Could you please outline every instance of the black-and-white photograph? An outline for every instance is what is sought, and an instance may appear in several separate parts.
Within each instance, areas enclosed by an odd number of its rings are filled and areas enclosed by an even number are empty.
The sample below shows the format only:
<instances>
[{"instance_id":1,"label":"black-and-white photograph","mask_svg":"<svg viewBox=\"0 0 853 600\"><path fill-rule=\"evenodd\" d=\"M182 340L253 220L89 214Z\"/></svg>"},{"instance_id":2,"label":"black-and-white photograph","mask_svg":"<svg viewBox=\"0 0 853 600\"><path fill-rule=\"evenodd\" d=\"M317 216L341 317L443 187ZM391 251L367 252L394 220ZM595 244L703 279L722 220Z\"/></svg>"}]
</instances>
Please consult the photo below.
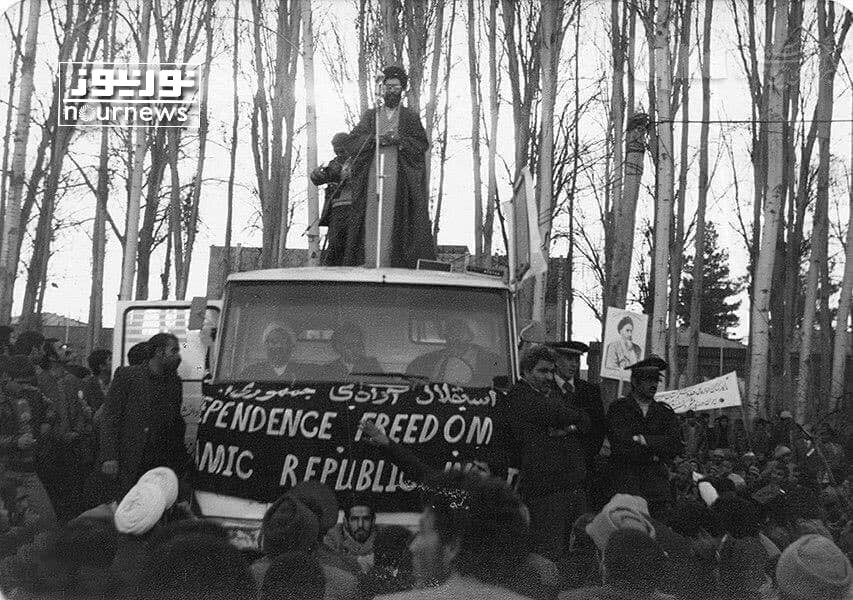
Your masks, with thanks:
<instances>
[{"instance_id":1,"label":"black-and-white photograph","mask_svg":"<svg viewBox=\"0 0 853 600\"><path fill-rule=\"evenodd\" d=\"M853 0L0 0L0 172L0 600L853 600Z\"/></svg>"}]
</instances>

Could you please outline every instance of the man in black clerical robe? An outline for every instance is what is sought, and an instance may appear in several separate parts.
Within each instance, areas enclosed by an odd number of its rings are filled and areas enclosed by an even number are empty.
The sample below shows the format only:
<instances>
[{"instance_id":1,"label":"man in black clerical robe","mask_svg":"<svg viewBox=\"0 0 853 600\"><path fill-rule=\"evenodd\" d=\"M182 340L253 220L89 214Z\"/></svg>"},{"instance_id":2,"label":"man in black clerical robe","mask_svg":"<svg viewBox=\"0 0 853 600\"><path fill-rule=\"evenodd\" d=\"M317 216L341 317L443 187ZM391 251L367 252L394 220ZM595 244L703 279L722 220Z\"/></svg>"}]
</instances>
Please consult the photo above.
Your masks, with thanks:
<instances>
[{"instance_id":1,"label":"man in black clerical robe","mask_svg":"<svg viewBox=\"0 0 853 600\"><path fill-rule=\"evenodd\" d=\"M402 92L407 87L408 78L403 68L391 66L384 70L384 102L382 107L367 110L350 134L347 151L354 156L352 182L353 202L348 225L348 232L343 261L344 265L355 266L364 264L371 266L416 268L418 259L435 259L435 247L431 232L425 176L425 153L429 146L426 135L418 114L400 103ZM376 191L377 180L376 173L380 154L383 167L383 199L380 213ZM376 151L377 124L379 128L379 156Z\"/></svg>"}]
</instances>

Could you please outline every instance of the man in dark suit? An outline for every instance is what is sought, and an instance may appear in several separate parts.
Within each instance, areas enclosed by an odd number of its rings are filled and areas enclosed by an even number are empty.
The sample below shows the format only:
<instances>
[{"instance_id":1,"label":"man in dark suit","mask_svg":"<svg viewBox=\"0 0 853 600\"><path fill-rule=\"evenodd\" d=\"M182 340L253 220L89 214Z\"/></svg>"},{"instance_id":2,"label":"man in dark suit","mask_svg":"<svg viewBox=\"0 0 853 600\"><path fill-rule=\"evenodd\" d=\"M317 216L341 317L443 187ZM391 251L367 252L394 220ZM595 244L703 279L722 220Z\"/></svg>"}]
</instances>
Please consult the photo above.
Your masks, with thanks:
<instances>
[{"instance_id":1,"label":"man in dark suit","mask_svg":"<svg viewBox=\"0 0 853 600\"><path fill-rule=\"evenodd\" d=\"M180 475L188 466L188 458L184 444L185 424L181 415L182 383L176 372L181 360L178 340L172 333L158 333L149 340L150 359L145 364L121 368L116 371L106 398L101 425L100 463L103 475L118 479L118 492L122 498L145 472L157 466L168 466Z\"/></svg>"},{"instance_id":2,"label":"man in dark suit","mask_svg":"<svg viewBox=\"0 0 853 600\"><path fill-rule=\"evenodd\" d=\"M641 496L647 500L653 515L660 513L671 500L668 468L673 458L682 451L679 419L671 407L654 399L662 373L668 369L668 364L661 358L654 355L631 366L631 389L628 396L615 401L608 409L608 437L611 447L610 466L615 492Z\"/></svg>"},{"instance_id":3,"label":"man in dark suit","mask_svg":"<svg viewBox=\"0 0 853 600\"><path fill-rule=\"evenodd\" d=\"M556 561L564 550L566 529L583 502L583 485L585 470L581 436L588 430L590 422L585 412L569 406L554 390L554 359L551 351L546 346L532 346L521 358L520 364L522 379L507 393L505 418L521 457L521 477L519 492L530 513L531 551Z\"/></svg>"},{"instance_id":4,"label":"man in dark suit","mask_svg":"<svg viewBox=\"0 0 853 600\"><path fill-rule=\"evenodd\" d=\"M580 356L588 351L589 347L581 342L569 341L548 344L554 353L556 370L555 377L555 383L569 404L586 412L591 421L590 428L583 437L584 450L588 466L600 451L607 429L607 424L599 386L588 382L579 377L580 363Z\"/></svg>"},{"instance_id":5,"label":"man in dark suit","mask_svg":"<svg viewBox=\"0 0 853 600\"><path fill-rule=\"evenodd\" d=\"M568 405L586 413L590 420L590 427L582 436L586 468L586 479L585 486L588 504L587 509L601 503L596 500L608 494L601 494L599 489L602 478L596 476L596 463L607 429L607 423L599 386L585 381L579 377L581 355L588 352L589 348L585 343L574 341L564 341L548 344L554 353L556 371L555 376L555 384L564 400ZM609 496L602 501L606 502Z\"/></svg>"}]
</instances>

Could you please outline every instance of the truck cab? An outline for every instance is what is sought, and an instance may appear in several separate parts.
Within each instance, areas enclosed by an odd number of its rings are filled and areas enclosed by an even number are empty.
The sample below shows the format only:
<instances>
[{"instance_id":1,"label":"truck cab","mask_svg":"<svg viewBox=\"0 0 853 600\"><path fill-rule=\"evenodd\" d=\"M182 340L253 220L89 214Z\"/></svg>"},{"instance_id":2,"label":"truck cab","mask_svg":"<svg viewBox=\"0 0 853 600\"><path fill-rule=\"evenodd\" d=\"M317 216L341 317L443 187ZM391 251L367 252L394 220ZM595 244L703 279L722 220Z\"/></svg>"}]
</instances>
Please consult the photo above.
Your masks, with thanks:
<instances>
[{"instance_id":1,"label":"truck cab","mask_svg":"<svg viewBox=\"0 0 853 600\"><path fill-rule=\"evenodd\" d=\"M513 303L509 286L500 279L483 275L419 270L342 267L308 267L241 272L228 276L222 301L201 306L206 318L195 318L197 331L178 338L208 345L208 373L201 394L185 393L185 416L188 422L188 445L195 458L195 500L199 513L243 534L236 536L241 545L254 546L259 523L270 502L303 480L318 480L332 488L342 501L348 493L369 496L377 511L377 524L415 525L420 491L380 450L363 440L358 425L364 417L375 420L393 440L436 469L465 468L473 462L493 462L505 434L498 417L506 388L515 382L516 345ZM517 473L504 459L490 465L494 473L512 482ZM185 354L184 361L204 361L203 353ZM199 373L204 366L184 364L184 373Z\"/></svg>"}]
</instances>

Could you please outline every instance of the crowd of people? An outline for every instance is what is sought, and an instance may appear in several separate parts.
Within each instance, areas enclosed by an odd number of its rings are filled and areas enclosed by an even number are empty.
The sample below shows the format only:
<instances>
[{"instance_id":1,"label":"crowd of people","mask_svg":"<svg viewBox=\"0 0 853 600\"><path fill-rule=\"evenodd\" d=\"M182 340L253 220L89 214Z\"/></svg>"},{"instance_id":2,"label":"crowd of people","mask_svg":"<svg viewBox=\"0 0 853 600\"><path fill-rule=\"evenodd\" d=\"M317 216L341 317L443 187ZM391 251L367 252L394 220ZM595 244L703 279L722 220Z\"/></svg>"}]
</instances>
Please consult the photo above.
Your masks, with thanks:
<instances>
[{"instance_id":1,"label":"crowd of people","mask_svg":"<svg viewBox=\"0 0 853 600\"><path fill-rule=\"evenodd\" d=\"M190 468L180 416L179 348L175 336L160 334L131 352L134 365L112 372L109 352L92 352L87 373L75 365L73 348L25 331L0 358L0 588L8 600L88 598L369 600L392 593L398 599L579 600L635 598L661 599L840 600L853 598L853 490L848 439L830 426L801 427L787 411L747 429L737 416L677 413L653 399L667 363L654 356L631 365L630 392L604 409L599 389L579 377L580 357L588 348L577 341L526 347L520 362L521 376L498 409L521 473L514 490L484 462L475 461L456 472L422 462L415 447L395 443L375 421L361 421L364 443L373 444L417 483L422 509L416 531L400 526L378 525L370 496L338 494L316 481L301 482L274 502L263 517L257 549L237 549L221 526L193 515L184 476Z\"/></svg>"}]
</instances>

